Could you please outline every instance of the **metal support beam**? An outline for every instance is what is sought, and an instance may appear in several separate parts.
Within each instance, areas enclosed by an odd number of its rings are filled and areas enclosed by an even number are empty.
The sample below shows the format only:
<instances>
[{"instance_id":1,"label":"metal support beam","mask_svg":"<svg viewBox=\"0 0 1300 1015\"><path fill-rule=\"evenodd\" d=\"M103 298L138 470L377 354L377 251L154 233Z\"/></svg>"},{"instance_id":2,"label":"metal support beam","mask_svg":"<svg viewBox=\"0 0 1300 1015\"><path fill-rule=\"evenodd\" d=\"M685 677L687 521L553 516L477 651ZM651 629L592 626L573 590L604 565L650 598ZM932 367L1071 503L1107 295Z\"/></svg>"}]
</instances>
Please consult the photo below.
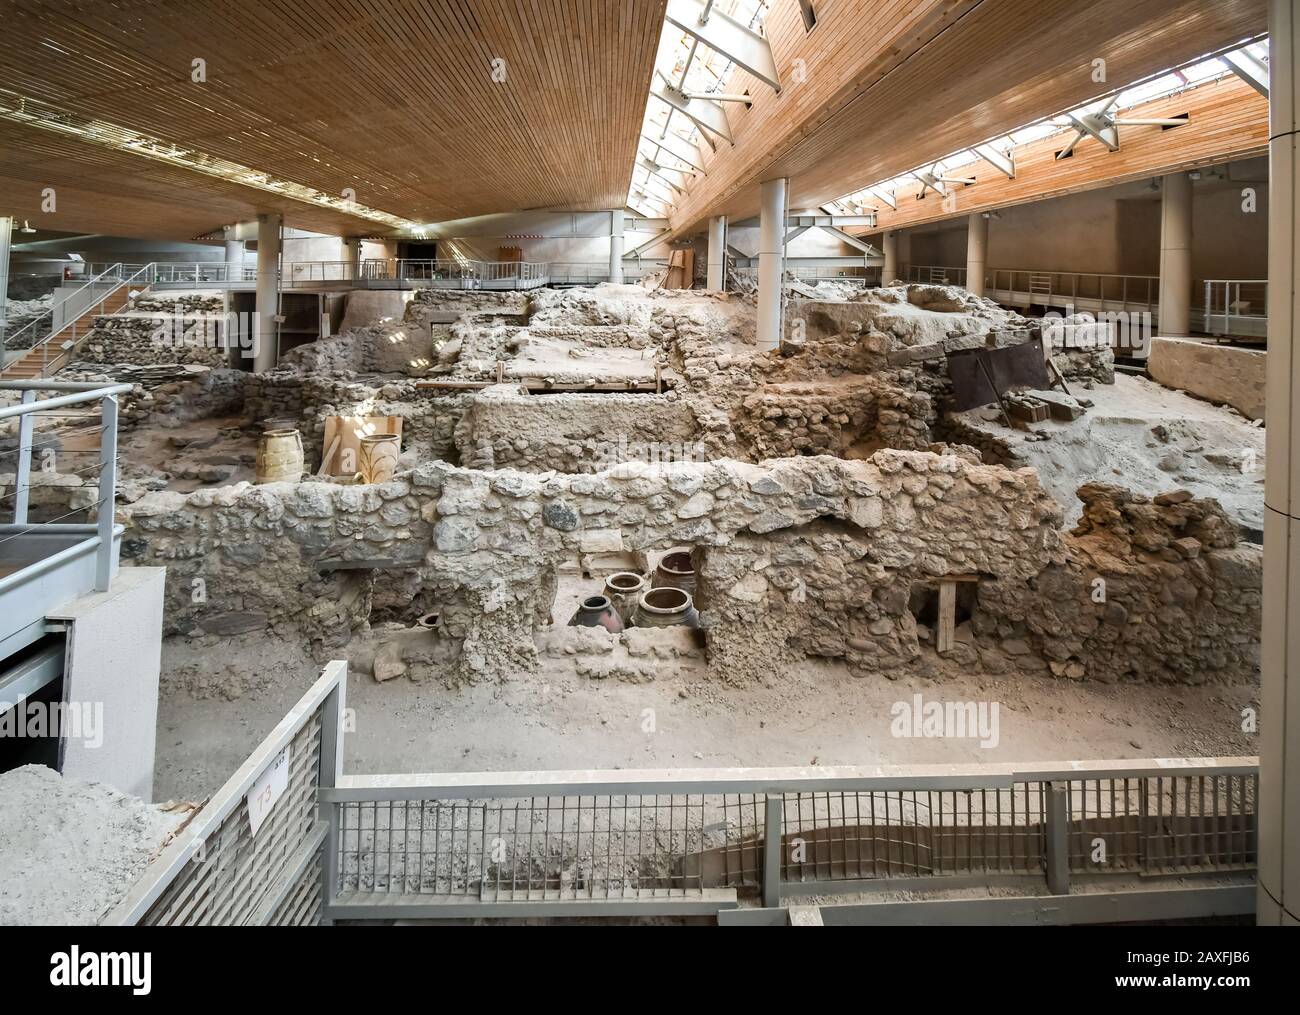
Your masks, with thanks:
<instances>
[{"instance_id":1,"label":"metal support beam","mask_svg":"<svg viewBox=\"0 0 1300 1015\"><path fill-rule=\"evenodd\" d=\"M118 403L116 395L108 395L102 399L101 410L100 455L96 523L99 542L96 552L96 566L95 591L107 592L110 587L114 557L113 544L115 513Z\"/></svg>"},{"instance_id":2,"label":"metal support beam","mask_svg":"<svg viewBox=\"0 0 1300 1015\"><path fill-rule=\"evenodd\" d=\"M1223 55L1222 59L1234 73L1265 98L1269 98L1269 68L1258 58L1246 49L1241 49Z\"/></svg>"},{"instance_id":3,"label":"metal support beam","mask_svg":"<svg viewBox=\"0 0 1300 1015\"><path fill-rule=\"evenodd\" d=\"M776 907L780 905L781 891L781 872L784 798L782 794L767 794L765 801L765 826L763 860L764 864L762 884L763 902L766 907Z\"/></svg>"},{"instance_id":4,"label":"metal support beam","mask_svg":"<svg viewBox=\"0 0 1300 1015\"><path fill-rule=\"evenodd\" d=\"M665 241L671 236L671 229L665 229L625 251L623 257L630 257L638 254L642 251L660 242Z\"/></svg>"},{"instance_id":5,"label":"metal support beam","mask_svg":"<svg viewBox=\"0 0 1300 1015\"><path fill-rule=\"evenodd\" d=\"M868 242L858 237L848 233L837 227L823 225L818 228L844 243L855 248L868 257L879 256L879 252Z\"/></svg>"},{"instance_id":6,"label":"metal support beam","mask_svg":"<svg viewBox=\"0 0 1300 1015\"><path fill-rule=\"evenodd\" d=\"M659 138L654 137L648 134L642 134L643 138L650 141L657 146L697 171L704 172L703 159L697 146L692 142L670 132Z\"/></svg>"},{"instance_id":7,"label":"metal support beam","mask_svg":"<svg viewBox=\"0 0 1300 1015\"><path fill-rule=\"evenodd\" d=\"M1010 179L1015 179L1015 164L1012 152L1004 152L989 144L976 146L973 151L984 160L995 167Z\"/></svg>"},{"instance_id":8,"label":"metal support beam","mask_svg":"<svg viewBox=\"0 0 1300 1015\"><path fill-rule=\"evenodd\" d=\"M720 105L709 101L689 98L660 73L659 79L652 87L650 95L659 99L692 121L697 127L710 132L732 144L732 137L725 113Z\"/></svg>"},{"instance_id":9,"label":"metal support beam","mask_svg":"<svg viewBox=\"0 0 1300 1015\"><path fill-rule=\"evenodd\" d=\"M1068 800L1068 783L1054 781L1047 783L1046 846L1046 874L1050 895L1060 896L1069 894L1069 860L1068 839L1069 823Z\"/></svg>"},{"instance_id":10,"label":"metal support beam","mask_svg":"<svg viewBox=\"0 0 1300 1015\"><path fill-rule=\"evenodd\" d=\"M689 180L693 178L693 173L664 166L652 159L642 157L640 161L641 166L651 173L659 177L677 190L682 192Z\"/></svg>"},{"instance_id":11,"label":"metal support beam","mask_svg":"<svg viewBox=\"0 0 1300 1015\"><path fill-rule=\"evenodd\" d=\"M738 21L712 8L712 3L701 0L668 0L664 19L700 43L721 54L769 85L779 93L781 86L779 76L770 45L766 37Z\"/></svg>"}]
</instances>

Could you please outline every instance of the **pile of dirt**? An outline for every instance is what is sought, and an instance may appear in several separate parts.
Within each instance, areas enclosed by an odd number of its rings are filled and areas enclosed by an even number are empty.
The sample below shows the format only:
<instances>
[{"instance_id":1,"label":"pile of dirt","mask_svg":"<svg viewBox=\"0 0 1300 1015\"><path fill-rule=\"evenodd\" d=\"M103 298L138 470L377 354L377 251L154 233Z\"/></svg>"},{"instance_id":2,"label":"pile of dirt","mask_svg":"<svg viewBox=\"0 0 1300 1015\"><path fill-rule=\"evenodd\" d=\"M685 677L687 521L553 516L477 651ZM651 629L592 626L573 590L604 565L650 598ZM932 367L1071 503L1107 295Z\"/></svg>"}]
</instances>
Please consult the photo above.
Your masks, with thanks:
<instances>
[{"instance_id":1,"label":"pile of dirt","mask_svg":"<svg viewBox=\"0 0 1300 1015\"><path fill-rule=\"evenodd\" d=\"M124 896L184 817L120 792L106 785L67 778L49 768L29 765L0 775L0 925L96 925Z\"/></svg>"}]
</instances>

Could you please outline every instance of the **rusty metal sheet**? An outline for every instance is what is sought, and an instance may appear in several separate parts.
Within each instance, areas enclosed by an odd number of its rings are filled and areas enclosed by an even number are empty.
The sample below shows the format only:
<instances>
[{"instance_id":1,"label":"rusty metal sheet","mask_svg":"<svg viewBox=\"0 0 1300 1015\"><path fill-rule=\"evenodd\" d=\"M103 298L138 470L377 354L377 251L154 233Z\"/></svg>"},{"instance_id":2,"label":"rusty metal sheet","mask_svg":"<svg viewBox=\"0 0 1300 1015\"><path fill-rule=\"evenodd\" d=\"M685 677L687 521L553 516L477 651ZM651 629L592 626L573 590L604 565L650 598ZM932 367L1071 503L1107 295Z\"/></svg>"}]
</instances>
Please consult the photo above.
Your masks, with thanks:
<instances>
[{"instance_id":1,"label":"rusty metal sheet","mask_svg":"<svg viewBox=\"0 0 1300 1015\"><path fill-rule=\"evenodd\" d=\"M1051 384L1047 369L1041 336L1018 345L992 349L982 348L947 352L947 366L953 386L953 411L962 411L1000 401L1001 395L1014 387L1049 388Z\"/></svg>"}]
</instances>

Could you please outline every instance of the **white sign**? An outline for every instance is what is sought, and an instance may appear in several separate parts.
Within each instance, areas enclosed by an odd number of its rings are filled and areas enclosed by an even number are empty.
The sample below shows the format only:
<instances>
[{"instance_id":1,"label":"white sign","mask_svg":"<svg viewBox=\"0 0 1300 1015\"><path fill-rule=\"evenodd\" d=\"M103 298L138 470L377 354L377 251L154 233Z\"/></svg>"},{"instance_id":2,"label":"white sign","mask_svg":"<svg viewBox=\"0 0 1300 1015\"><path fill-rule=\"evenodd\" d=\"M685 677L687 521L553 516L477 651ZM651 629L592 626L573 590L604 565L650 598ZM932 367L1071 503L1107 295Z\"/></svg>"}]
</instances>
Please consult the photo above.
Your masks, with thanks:
<instances>
[{"instance_id":1,"label":"white sign","mask_svg":"<svg viewBox=\"0 0 1300 1015\"><path fill-rule=\"evenodd\" d=\"M247 795L247 803L252 833L256 835L261 825L288 786L290 753L290 749L287 745L282 752L275 758L250 789Z\"/></svg>"}]
</instances>

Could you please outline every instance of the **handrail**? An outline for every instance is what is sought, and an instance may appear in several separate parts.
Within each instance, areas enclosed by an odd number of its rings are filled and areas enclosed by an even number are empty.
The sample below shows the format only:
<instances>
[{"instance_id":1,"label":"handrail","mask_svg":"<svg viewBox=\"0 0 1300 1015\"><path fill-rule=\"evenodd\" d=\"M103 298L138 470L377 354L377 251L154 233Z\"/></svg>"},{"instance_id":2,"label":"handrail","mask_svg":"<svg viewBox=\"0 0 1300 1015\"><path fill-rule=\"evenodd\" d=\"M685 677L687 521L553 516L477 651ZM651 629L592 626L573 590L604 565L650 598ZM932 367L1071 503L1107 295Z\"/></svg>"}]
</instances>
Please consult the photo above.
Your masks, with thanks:
<instances>
[{"instance_id":1,"label":"handrail","mask_svg":"<svg viewBox=\"0 0 1300 1015\"><path fill-rule=\"evenodd\" d=\"M132 385L123 383L105 385L99 382L63 382L44 380L0 381L0 391L17 391L23 393L20 404L0 408L0 420L19 417L18 459L15 465L13 524L2 528L7 533L51 531L39 523L29 525L27 516L33 446L34 414L48 410L93 401L101 402L100 454L96 521L90 539L97 541L95 591L107 591L111 581L115 527L118 396L132 391ZM32 576L31 568L19 570L3 580L7 583L18 583ZM60 394L38 401L36 396L39 391L52 391ZM36 563L35 568L51 564L47 561Z\"/></svg>"},{"instance_id":2,"label":"handrail","mask_svg":"<svg viewBox=\"0 0 1300 1015\"><path fill-rule=\"evenodd\" d=\"M89 304L83 310L67 321L56 331L51 333L41 344L43 350L41 374L44 375L52 370L61 361L69 360L78 347L79 343L74 342L71 348L65 349L51 359L48 355L48 345L53 338L90 314L96 304ZM98 304L98 310L102 315L104 302L111 296L124 286L129 287L134 283L144 280L146 287L156 268L156 263L150 263L139 268L131 275L123 279L101 295Z\"/></svg>"},{"instance_id":3,"label":"handrail","mask_svg":"<svg viewBox=\"0 0 1300 1015\"><path fill-rule=\"evenodd\" d=\"M100 283L110 273L116 271L120 277L124 266L119 262L112 265L104 271L62 297L60 305L66 304L68 300L87 289ZM2 355L5 347L9 346L9 340L34 327L48 316L52 325L54 310L54 306L10 336L0 336L0 368L3 368ZM67 321L57 330L60 330L83 315L79 314L77 318ZM35 342L25 348L34 349L39 344Z\"/></svg>"},{"instance_id":4,"label":"handrail","mask_svg":"<svg viewBox=\"0 0 1300 1015\"><path fill-rule=\"evenodd\" d=\"M1234 322L1239 328L1244 322L1267 322L1268 316L1268 295L1269 287L1267 279L1206 279L1204 283L1203 332L1213 335L1232 335ZM1248 302L1253 307L1257 300L1261 304L1260 312L1242 312L1233 308L1242 306L1242 287L1247 287ZM1260 330L1260 325L1256 323L1255 329L1236 332L1244 335L1249 334L1253 337L1266 337L1262 335L1254 336L1253 330Z\"/></svg>"}]
</instances>

